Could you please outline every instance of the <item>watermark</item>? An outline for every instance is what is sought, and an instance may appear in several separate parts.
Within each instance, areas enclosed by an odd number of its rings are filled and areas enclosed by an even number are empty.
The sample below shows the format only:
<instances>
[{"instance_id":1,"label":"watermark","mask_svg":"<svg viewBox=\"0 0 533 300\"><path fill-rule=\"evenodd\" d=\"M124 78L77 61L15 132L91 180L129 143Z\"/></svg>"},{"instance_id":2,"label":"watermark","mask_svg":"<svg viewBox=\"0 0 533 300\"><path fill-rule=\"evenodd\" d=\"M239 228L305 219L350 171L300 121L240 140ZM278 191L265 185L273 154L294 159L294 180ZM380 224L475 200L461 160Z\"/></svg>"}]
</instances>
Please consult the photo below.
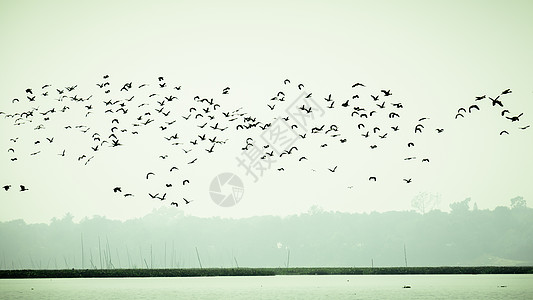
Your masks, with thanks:
<instances>
[{"instance_id":1,"label":"watermark","mask_svg":"<svg viewBox=\"0 0 533 300\"><path fill-rule=\"evenodd\" d=\"M252 176L256 183L263 175L265 171L271 169L272 164L278 161L274 157L279 157L293 147L297 140L301 139L307 133L312 121L314 121L325 114L325 110L312 98L310 93L302 92L295 100L291 102L285 110L286 117L279 116L268 126L264 127L259 137L267 144L261 147L257 145L253 139L247 140L247 144L240 156L236 158L239 167L245 168L245 176ZM292 124L288 124L290 119Z\"/></svg>"},{"instance_id":2,"label":"watermark","mask_svg":"<svg viewBox=\"0 0 533 300\"><path fill-rule=\"evenodd\" d=\"M244 192L244 186L242 180L236 175L232 173L226 172L228 173L222 173L215 177L212 181L209 188L209 193L213 202L220 206L225 207L229 207L234 206L239 203L243 196Z\"/></svg>"}]
</instances>

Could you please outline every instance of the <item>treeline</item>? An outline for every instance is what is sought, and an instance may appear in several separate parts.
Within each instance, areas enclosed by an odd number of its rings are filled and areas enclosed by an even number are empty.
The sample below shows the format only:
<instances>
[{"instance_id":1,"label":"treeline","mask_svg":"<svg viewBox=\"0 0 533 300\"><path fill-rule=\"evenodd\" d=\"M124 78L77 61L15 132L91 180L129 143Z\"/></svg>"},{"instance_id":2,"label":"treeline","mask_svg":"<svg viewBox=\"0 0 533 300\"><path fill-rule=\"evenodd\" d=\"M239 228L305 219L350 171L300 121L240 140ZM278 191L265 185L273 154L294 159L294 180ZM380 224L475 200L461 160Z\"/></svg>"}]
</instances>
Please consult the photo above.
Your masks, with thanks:
<instances>
[{"instance_id":1,"label":"treeline","mask_svg":"<svg viewBox=\"0 0 533 300\"><path fill-rule=\"evenodd\" d=\"M155 211L142 218L122 222L97 216L74 223L71 214L52 221L48 224L27 224L21 220L0 223L0 270L31 269L154 269L177 268L302 267L377 267L458 266L518 266L533 265L533 210L525 206L499 207L493 210L472 210L467 208L457 207L449 213L435 210L422 214L414 211L359 214L325 212L315 208L308 213L286 217L262 216L243 219L202 218L186 216L177 209L165 208Z\"/></svg>"}]
</instances>

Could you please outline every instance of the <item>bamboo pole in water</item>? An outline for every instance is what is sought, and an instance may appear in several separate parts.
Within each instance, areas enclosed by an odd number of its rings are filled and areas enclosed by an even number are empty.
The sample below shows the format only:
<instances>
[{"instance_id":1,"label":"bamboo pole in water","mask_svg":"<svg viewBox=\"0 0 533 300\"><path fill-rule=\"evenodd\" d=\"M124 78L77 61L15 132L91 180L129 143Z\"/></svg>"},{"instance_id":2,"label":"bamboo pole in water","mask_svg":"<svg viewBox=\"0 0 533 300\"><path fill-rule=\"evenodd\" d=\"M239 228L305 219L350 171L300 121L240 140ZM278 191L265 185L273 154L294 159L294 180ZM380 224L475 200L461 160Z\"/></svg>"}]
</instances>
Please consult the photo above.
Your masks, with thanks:
<instances>
[{"instance_id":1,"label":"bamboo pole in water","mask_svg":"<svg viewBox=\"0 0 533 300\"><path fill-rule=\"evenodd\" d=\"M131 263L129 251L127 246L126 244L126 248L128 260L128 268L132 269L131 268Z\"/></svg>"},{"instance_id":2,"label":"bamboo pole in water","mask_svg":"<svg viewBox=\"0 0 533 300\"><path fill-rule=\"evenodd\" d=\"M81 257L82 265L82 269L84 269L84 253L83 238L83 233L81 233Z\"/></svg>"},{"instance_id":3,"label":"bamboo pole in water","mask_svg":"<svg viewBox=\"0 0 533 300\"><path fill-rule=\"evenodd\" d=\"M405 243L404 245L404 253L405 267L407 267L408 263L407 262L406 247Z\"/></svg>"},{"instance_id":4,"label":"bamboo pole in water","mask_svg":"<svg viewBox=\"0 0 533 300\"><path fill-rule=\"evenodd\" d=\"M118 267L120 270L121 267L120 258L118 250L118 248L116 248L116 252L118 261Z\"/></svg>"},{"instance_id":5,"label":"bamboo pole in water","mask_svg":"<svg viewBox=\"0 0 533 300\"><path fill-rule=\"evenodd\" d=\"M288 250L288 254L287 259L286 267L289 268L290 256L290 249L286 249Z\"/></svg>"},{"instance_id":6,"label":"bamboo pole in water","mask_svg":"<svg viewBox=\"0 0 533 300\"><path fill-rule=\"evenodd\" d=\"M100 263L100 269L104 268L103 267L102 265L102 261L101 248L100 237L98 236L99 251Z\"/></svg>"},{"instance_id":7,"label":"bamboo pole in water","mask_svg":"<svg viewBox=\"0 0 533 300\"><path fill-rule=\"evenodd\" d=\"M195 247L198 260L200 267L201 269L202 267L202 265L199 254L197 247Z\"/></svg>"}]
</instances>

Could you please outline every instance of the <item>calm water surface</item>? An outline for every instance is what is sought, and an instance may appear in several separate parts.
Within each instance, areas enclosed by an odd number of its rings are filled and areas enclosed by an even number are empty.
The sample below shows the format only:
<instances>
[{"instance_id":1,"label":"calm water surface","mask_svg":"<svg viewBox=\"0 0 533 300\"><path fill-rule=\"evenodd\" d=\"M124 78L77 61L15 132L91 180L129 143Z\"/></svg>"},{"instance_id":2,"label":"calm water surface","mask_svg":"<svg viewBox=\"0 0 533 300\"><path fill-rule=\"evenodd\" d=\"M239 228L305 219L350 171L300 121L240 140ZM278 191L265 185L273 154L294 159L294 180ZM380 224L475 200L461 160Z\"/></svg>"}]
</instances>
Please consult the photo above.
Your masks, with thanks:
<instances>
[{"instance_id":1,"label":"calm water surface","mask_svg":"<svg viewBox=\"0 0 533 300\"><path fill-rule=\"evenodd\" d=\"M0 299L233 299L352 299L533 299L533 274L526 275L351 275L291 276L231 277L151 278L94 278L72 279L0 279ZM402 288L408 285L412 288Z\"/></svg>"}]
</instances>

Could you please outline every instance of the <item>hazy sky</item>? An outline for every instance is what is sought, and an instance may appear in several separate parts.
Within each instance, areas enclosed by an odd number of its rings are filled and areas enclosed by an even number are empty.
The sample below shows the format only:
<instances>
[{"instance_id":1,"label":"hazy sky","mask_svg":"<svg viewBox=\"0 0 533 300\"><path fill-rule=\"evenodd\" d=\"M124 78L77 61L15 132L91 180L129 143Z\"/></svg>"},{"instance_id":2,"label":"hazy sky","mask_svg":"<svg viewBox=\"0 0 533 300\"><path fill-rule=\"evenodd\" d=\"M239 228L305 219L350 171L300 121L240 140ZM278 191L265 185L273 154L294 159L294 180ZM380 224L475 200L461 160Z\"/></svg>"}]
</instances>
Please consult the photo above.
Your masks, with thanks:
<instances>
[{"instance_id":1,"label":"hazy sky","mask_svg":"<svg viewBox=\"0 0 533 300\"><path fill-rule=\"evenodd\" d=\"M324 149L310 145L296 155L311 158L304 164L277 162L257 183L236 163L247 136L240 133L227 133L231 143L210 157L203 153L194 168L186 166L175 179L177 187L185 177L191 180L191 186L172 195L185 213L200 216L239 217L268 214L284 215L306 211L315 204L329 210L368 212L411 209L411 199L420 192L440 193L441 201L437 208L447 210L449 204L470 197L481 209L509 204L510 198L520 195L533 202L533 142L532 129L517 129L533 123L533 8L530 1L263 1L2 1L0 5L0 111L8 114L38 106L40 113L59 104L52 102L27 103L25 89L30 88L40 92L43 85L50 84L51 91L76 84L81 97L92 95L99 106L105 98L96 85L108 73L116 89L126 82L149 83L152 89L157 86L157 78L162 75L170 86L182 86L178 101L191 101L195 95L214 99L227 110L240 108L265 119L283 115L283 111L270 112L267 106L279 90L288 90L287 103L300 95L296 85L301 82L317 102L328 105L323 99L331 93L338 106L355 93L352 84L362 81L367 87L357 92L367 100L382 89L391 90L394 101L403 103L401 134L371 151L357 129L357 122L326 109L322 123L342 128L349 142ZM161 163L158 156L169 152L151 141L160 133L156 128L116 151L104 151L86 166L76 161L86 137L78 133L70 135L58 124L38 133L30 126L13 126L13 120L0 115L0 185L12 184L8 192L0 191L0 221L22 218L29 222L45 222L70 212L78 219L94 215L123 219L141 216L169 202L150 199L147 194L145 174ZM209 197L209 186L214 176L230 171L243 179L244 197L235 207L218 207ZM457 108L472 105L476 96L486 95L494 98L509 87L513 92L500 98L511 115L524 114L517 123L500 117L501 109L493 107L487 99L477 102L482 109L460 120L454 120ZM96 114L89 119L64 120L73 124L88 122L94 127L108 127L108 116ZM402 159L409 156L428 157L430 164L411 166ZM423 135L413 137L413 128L421 117L427 117ZM136 197L125 198L111 191L117 185L130 190ZM9 138L20 137L16 145L19 159L13 163L8 149L14 146ZM36 139L43 140L42 153L30 157ZM56 155L64 148L75 153L66 160ZM408 150L405 143L415 138L417 147ZM19 184L25 185L31 190L18 193ZM181 199L182 195L194 201L186 206ZM229 95L222 95L223 87L232 87ZM54 142L46 145L45 137L55 136ZM379 177L377 182L368 182L369 175ZM21 104L11 104L12 98L21 98ZM444 133L436 134L435 128L445 128ZM403 178L412 178L413 182L406 185ZM291 86L283 85L286 78L291 80ZM510 135L498 135L504 128ZM336 173L326 170L338 166Z\"/></svg>"}]
</instances>

